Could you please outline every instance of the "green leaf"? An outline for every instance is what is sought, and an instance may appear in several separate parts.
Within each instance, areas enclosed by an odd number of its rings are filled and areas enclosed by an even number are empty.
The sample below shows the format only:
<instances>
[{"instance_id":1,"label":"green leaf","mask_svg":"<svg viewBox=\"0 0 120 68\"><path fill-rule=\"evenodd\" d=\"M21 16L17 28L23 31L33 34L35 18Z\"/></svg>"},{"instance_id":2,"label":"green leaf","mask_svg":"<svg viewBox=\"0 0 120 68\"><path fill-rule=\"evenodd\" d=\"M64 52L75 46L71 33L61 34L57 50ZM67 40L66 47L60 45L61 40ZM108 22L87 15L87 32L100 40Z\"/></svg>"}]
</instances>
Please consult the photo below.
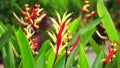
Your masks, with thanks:
<instances>
[{"instance_id":1,"label":"green leaf","mask_svg":"<svg viewBox=\"0 0 120 68\"><path fill-rule=\"evenodd\" d=\"M12 46L10 45L8 44L10 43L6 43L2 49L1 50L2 54L2 58L3 62L5 68L16 68L16 65L14 55L12 50Z\"/></svg>"},{"instance_id":2,"label":"green leaf","mask_svg":"<svg viewBox=\"0 0 120 68\"><path fill-rule=\"evenodd\" d=\"M13 33L12 27L11 29L10 27L7 31L6 30L4 34L2 34L2 36L0 38L0 49L8 42Z\"/></svg>"},{"instance_id":3,"label":"green leaf","mask_svg":"<svg viewBox=\"0 0 120 68\"><path fill-rule=\"evenodd\" d=\"M114 24L110 15L108 11L107 10L107 9L104 4L101 0L98 0L97 5L97 12L99 16L99 17L103 17L102 20L102 22L109 37L111 41L120 41L119 37L115 28Z\"/></svg>"},{"instance_id":4,"label":"green leaf","mask_svg":"<svg viewBox=\"0 0 120 68\"><path fill-rule=\"evenodd\" d=\"M97 19L91 22L87 25L81 29L78 30L78 31L74 36L70 43L70 46L80 34L81 35L82 35L88 31L94 28L100 23L101 19L100 17L99 19ZM82 42L82 44L83 44L83 43Z\"/></svg>"},{"instance_id":5,"label":"green leaf","mask_svg":"<svg viewBox=\"0 0 120 68\"><path fill-rule=\"evenodd\" d=\"M80 22L81 16L78 17L78 18L73 21L70 25L68 29L70 31L69 34L70 35L75 32L76 32L77 29Z\"/></svg>"},{"instance_id":6,"label":"green leaf","mask_svg":"<svg viewBox=\"0 0 120 68\"><path fill-rule=\"evenodd\" d=\"M88 62L87 57L84 51L83 45L80 43L80 53L79 64L80 68L89 68L89 66Z\"/></svg>"},{"instance_id":7,"label":"green leaf","mask_svg":"<svg viewBox=\"0 0 120 68\"><path fill-rule=\"evenodd\" d=\"M94 33L95 32L95 28L92 29L86 32L82 35L81 36L80 41L84 47L86 45Z\"/></svg>"},{"instance_id":8,"label":"green leaf","mask_svg":"<svg viewBox=\"0 0 120 68\"><path fill-rule=\"evenodd\" d=\"M7 29L5 25L0 21L0 38L1 36L5 31Z\"/></svg>"},{"instance_id":9,"label":"green leaf","mask_svg":"<svg viewBox=\"0 0 120 68\"><path fill-rule=\"evenodd\" d=\"M101 48L95 41L93 38L92 39L91 37L89 42L92 47L92 48L97 55L101 52L102 49Z\"/></svg>"},{"instance_id":10,"label":"green leaf","mask_svg":"<svg viewBox=\"0 0 120 68\"><path fill-rule=\"evenodd\" d=\"M48 58L46 68L52 68L54 61L55 53L54 53L52 49L52 51L50 50L49 56L45 56Z\"/></svg>"},{"instance_id":11,"label":"green leaf","mask_svg":"<svg viewBox=\"0 0 120 68\"><path fill-rule=\"evenodd\" d=\"M65 64L65 58L67 57L63 56L56 62L56 63L54 67L55 68L64 68Z\"/></svg>"},{"instance_id":12,"label":"green leaf","mask_svg":"<svg viewBox=\"0 0 120 68\"><path fill-rule=\"evenodd\" d=\"M37 59L41 54L45 54L45 53L47 49L49 44L49 40L46 40L42 45L40 49L36 58L37 61Z\"/></svg>"},{"instance_id":13,"label":"green leaf","mask_svg":"<svg viewBox=\"0 0 120 68\"><path fill-rule=\"evenodd\" d=\"M22 61L23 68L35 68L35 64L33 63L35 63L32 55L32 50L31 52L30 46L27 39L25 35L21 29L19 29L16 33L17 41L18 39L18 45L19 43L21 53Z\"/></svg>"},{"instance_id":14,"label":"green leaf","mask_svg":"<svg viewBox=\"0 0 120 68\"><path fill-rule=\"evenodd\" d=\"M79 46L77 46L76 47L73 51L69 56L66 64L66 68L72 68L72 65L76 55L79 51ZM79 43L77 44L79 45Z\"/></svg>"},{"instance_id":15,"label":"green leaf","mask_svg":"<svg viewBox=\"0 0 120 68\"><path fill-rule=\"evenodd\" d=\"M11 37L11 41L13 45L13 46L18 54L20 55L20 50L17 40L14 36Z\"/></svg>"},{"instance_id":16,"label":"green leaf","mask_svg":"<svg viewBox=\"0 0 120 68\"><path fill-rule=\"evenodd\" d=\"M112 67L111 62L107 62L109 63L106 63L104 68L115 68L113 67Z\"/></svg>"},{"instance_id":17,"label":"green leaf","mask_svg":"<svg viewBox=\"0 0 120 68\"><path fill-rule=\"evenodd\" d=\"M101 49L101 53L100 51L99 56L98 54L92 66L92 68L103 68L103 60L105 57L104 53Z\"/></svg>"},{"instance_id":18,"label":"green leaf","mask_svg":"<svg viewBox=\"0 0 120 68\"><path fill-rule=\"evenodd\" d=\"M35 68L45 68L45 58L44 54L41 54L36 61L36 63Z\"/></svg>"}]
</instances>

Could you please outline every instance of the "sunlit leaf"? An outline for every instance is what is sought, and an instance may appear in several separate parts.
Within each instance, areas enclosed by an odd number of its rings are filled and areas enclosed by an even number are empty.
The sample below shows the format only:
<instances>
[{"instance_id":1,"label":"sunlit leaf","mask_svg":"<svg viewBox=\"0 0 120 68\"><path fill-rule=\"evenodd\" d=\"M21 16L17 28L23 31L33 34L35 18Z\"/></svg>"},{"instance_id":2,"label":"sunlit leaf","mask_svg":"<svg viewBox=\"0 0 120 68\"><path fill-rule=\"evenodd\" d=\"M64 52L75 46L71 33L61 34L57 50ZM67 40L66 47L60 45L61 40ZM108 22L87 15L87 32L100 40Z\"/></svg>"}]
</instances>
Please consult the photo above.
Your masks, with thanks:
<instances>
[{"instance_id":1,"label":"sunlit leaf","mask_svg":"<svg viewBox=\"0 0 120 68\"><path fill-rule=\"evenodd\" d=\"M20 49L21 53L22 61L23 68L35 68L35 62L32 55L32 51L31 50L27 39L25 35L21 29L19 29L16 33L16 35Z\"/></svg>"},{"instance_id":2,"label":"sunlit leaf","mask_svg":"<svg viewBox=\"0 0 120 68\"><path fill-rule=\"evenodd\" d=\"M45 58L44 54L41 54L36 61L35 66L35 68L45 68Z\"/></svg>"},{"instance_id":3,"label":"sunlit leaf","mask_svg":"<svg viewBox=\"0 0 120 68\"><path fill-rule=\"evenodd\" d=\"M97 12L100 18L101 17L103 16L102 22L108 36L111 41L118 41L119 43L120 39L119 36L116 29L115 30L115 26L109 13L107 10L107 9L104 4L101 0L98 0L97 5ZM116 56L117 60L117 64L119 68L120 66L120 54L117 53ZM120 52L119 51L119 53L120 53Z\"/></svg>"},{"instance_id":4,"label":"sunlit leaf","mask_svg":"<svg viewBox=\"0 0 120 68\"><path fill-rule=\"evenodd\" d=\"M89 66L86 54L85 53L84 49L82 44L78 45L80 46L80 54L79 58L80 56L79 60L79 64L80 68L89 68Z\"/></svg>"}]
</instances>

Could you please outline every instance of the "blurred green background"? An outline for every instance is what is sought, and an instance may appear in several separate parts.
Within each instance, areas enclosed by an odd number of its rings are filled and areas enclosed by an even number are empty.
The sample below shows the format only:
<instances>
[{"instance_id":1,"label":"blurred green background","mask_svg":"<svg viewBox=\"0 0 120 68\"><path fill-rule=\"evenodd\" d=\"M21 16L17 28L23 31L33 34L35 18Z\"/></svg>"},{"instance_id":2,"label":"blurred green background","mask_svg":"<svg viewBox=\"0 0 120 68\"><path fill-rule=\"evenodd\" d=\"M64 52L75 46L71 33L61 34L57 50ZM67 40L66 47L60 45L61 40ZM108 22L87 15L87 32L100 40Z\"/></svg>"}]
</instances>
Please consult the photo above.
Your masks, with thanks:
<instances>
[{"instance_id":1,"label":"blurred green background","mask_svg":"<svg viewBox=\"0 0 120 68\"><path fill-rule=\"evenodd\" d=\"M71 12L75 12L73 13L75 17L76 16L80 15L81 11L78 9L83 6L83 4L84 0L0 0L0 21L1 21L6 25L12 25L14 24L16 26L19 24L12 14L12 11L16 12L16 13L19 17L22 16L19 10L19 8L20 8L24 9L23 5L26 3L27 3L31 6L34 6L35 3L39 3L42 8L44 8L45 12L50 16L55 16L55 10L57 10L61 15L66 11ZM105 0L106 5L108 9L111 14L111 15L113 18L116 23L117 21L117 25L119 25L120 21L119 22L120 16L120 6L119 2L118 4L116 0ZM90 0L91 4L92 2L94 6L93 5L92 9L95 9L96 3L97 0Z\"/></svg>"}]
</instances>

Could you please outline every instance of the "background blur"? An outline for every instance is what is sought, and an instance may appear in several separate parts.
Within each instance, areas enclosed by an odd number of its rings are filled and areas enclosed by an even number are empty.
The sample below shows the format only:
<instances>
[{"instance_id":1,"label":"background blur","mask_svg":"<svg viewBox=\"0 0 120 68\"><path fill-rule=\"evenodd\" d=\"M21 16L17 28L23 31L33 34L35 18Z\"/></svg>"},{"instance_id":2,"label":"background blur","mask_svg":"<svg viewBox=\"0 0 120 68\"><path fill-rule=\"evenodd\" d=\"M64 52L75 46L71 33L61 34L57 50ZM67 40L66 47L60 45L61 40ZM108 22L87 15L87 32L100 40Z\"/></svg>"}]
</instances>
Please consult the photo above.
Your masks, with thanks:
<instances>
[{"instance_id":1,"label":"background blur","mask_svg":"<svg viewBox=\"0 0 120 68\"><path fill-rule=\"evenodd\" d=\"M15 18L13 17L12 12L12 11L16 12L16 13L19 17L22 16L19 10L19 8L23 8L21 9L25 8L22 6L26 3L27 3L31 6L34 6L35 3L39 3L42 8L44 8L45 12L50 16L55 16L55 10L56 10L61 14L62 14L66 11L71 12L75 12L73 13L76 18L79 14L80 16L81 11L78 9L83 6L83 4L84 0L0 0L0 21L1 21L8 26L10 26L14 24L16 27L19 24ZM115 24L119 31L120 19L120 3L118 2L116 1L118 0L105 0L105 3L110 13L113 18ZM98 0L89 0L91 4L92 2L93 4L93 5L91 9L91 11L95 9L96 5L96 1Z\"/></svg>"}]
</instances>

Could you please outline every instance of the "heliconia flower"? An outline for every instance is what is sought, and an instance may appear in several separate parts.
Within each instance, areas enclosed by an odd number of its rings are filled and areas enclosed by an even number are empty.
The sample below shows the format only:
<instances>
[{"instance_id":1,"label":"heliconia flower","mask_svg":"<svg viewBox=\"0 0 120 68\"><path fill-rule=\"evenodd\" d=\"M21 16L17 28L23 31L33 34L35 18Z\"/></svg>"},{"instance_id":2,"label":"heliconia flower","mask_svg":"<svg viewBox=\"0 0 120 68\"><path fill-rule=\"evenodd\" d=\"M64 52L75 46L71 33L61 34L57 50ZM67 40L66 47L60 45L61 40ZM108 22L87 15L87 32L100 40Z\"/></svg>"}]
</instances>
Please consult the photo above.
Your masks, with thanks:
<instances>
[{"instance_id":1,"label":"heliconia flower","mask_svg":"<svg viewBox=\"0 0 120 68\"><path fill-rule=\"evenodd\" d=\"M41 11L44 9L40 8L40 5L36 4L35 3L35 7L31 6L33 7L29 7L28 4L26 4L24 5L25 9L26 10L22 10L20 7L20 12L21 12L25 19L25 21L20 20L17 15L13 12L13 14L15 17L20 23L20 24L25 25L27 25L24 23L31 24L31 27L36 31L37 28L39 28L38 24L40 23L42 19L47 15Z\"/></svg>"},{"instance_id":2,"label":"heliconia flower","mask_svg":"<svg viewBox=\"0 0 120 68\"><path fill-rule=\"evenodd\" d=\"M113 56L115 51L112 49L105 59L103 61L105 65L107 62L109 62L109 61Z\"/></svg>"},{"instance_id":3,"label":"heliconia flower","mask_svg":"<svg viewBox=\"0 0 120 68\"><path fill-rule=\"evenodd\" d=\"M105 45L108 51L108 55L107 56L103 61L104 65L105 64L111 60L115 55L114 54L118 52L120 49L120 48L116 49L114 48L114 44L111 46L113 46L111 50L110 51L110 47L108 43L107 42L109 41L105 41ZM119 46L119 45L118 44L118 46Z\"/></svg>"},{"instance_id":4,"label":"heliconia flower","mask_svg":"<svg viewBox=\"0 0 120 68\"><path fill-rule=\"evenodd\" d=\"M39 27L39 25L42 20L46 15L44 11L43 13L43 8L40 8L40 6L37 2L37 4L34 5L36 6L29 7L29 5L28 4L24 4L24 6L25 10L21 9L22 8L19 9L21 13L23 16L23 17L21 20L15 13L14 11L13 14L14 16L23 27L23 30L26 35L27 38L29 42L31 48L33 52L33 54L36 54L37 51L36 50L38 47L38 43L40 39L40 36L39 36L34 39L34 36L36 32Z\"/></svg>"},{"instance_id":5,"label":"heliconia flower","mask_svg":"<svg viewBox=\"0 0 120 68\"><path fill-rule=\"evenodd\" d=\"M91 3L90 5L89 1L85 0L84 3L84 4L83 8L80 8L81 11L86 14L85 16L89 19L93 17L96 13L96 10L95 10L91 12L89 12L90 6L91 8L93 4Z\"/></svg>"},{"instance_id":6,"label":"heliconia flower","mask_svg":"<svg viewBox=\"0 0 120 68\"><path fill-rule=\"evenodd\" d=\"M72 13L67 14L67 12L65 12L62 18L60 16L58 12L55 13L57 14L57 18L58 20L55 20L54 18L50 17L50 19L52 22L53 23L53 27L54 27L55 31L57 31L55 33L51 32L48 31L48 34L54 42L55 44L55 46L52 45L52 43L50 44L53 49L55 52L54 64L53 65L54 65L57 59L60 51L61 52L64 49L66 50L66 52L69 50L67 49L67 42L64 41L66 39L67 40L67 34L68 34L66 31L68 29L68 25L71 19L71 18L69 18L71 16ZM67 53L66 53L66 56L67 56ZM56 34L55 34L56 33Z\"/></svg>"}]
</instances>

